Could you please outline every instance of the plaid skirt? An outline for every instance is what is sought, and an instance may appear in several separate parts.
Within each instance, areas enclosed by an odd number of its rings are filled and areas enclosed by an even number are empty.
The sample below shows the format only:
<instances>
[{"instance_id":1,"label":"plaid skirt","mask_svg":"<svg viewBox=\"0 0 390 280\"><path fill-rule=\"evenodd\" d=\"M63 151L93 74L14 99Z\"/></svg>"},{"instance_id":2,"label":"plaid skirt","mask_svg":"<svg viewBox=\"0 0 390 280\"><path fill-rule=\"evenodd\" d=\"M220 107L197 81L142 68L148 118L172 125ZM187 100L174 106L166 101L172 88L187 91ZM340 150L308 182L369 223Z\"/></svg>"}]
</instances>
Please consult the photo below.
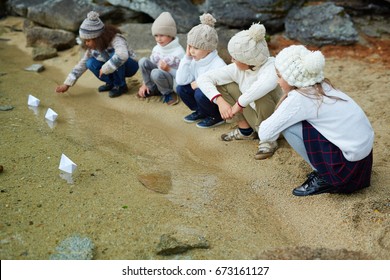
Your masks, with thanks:
<instances>
[{"instance_id":1,"label":"plaid skirt","mask_svg":"<svg viewBox=\"0 0 390 280\"><path fill-rule=\"evenodd\" d=\"M335 187L334 192L346 193L350 193L369 186L371 177L373 159L372 150L368 156L361 160L354 162L349 161L345 159L340 149L329 141L310 124L306 121L303 121L302 124L304 144L311 164L316 168L320 176L324 179L331 185Z\"/></svg>"}]
</instances>

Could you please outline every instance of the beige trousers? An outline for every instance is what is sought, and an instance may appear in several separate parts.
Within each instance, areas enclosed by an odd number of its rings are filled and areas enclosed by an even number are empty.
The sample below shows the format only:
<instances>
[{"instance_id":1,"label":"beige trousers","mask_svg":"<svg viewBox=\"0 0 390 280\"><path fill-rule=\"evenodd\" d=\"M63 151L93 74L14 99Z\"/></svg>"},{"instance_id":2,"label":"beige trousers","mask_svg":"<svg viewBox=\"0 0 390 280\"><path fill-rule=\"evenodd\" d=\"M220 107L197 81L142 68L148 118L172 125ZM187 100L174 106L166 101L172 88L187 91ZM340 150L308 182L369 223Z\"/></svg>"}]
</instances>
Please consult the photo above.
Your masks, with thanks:
<instances>
[{"instance_id":1,"label":"beige trousers","mask_svg":"<svg viewBox=\"0 0 390 280\"><path fill-rule=\"evenodd\" d=\"M258 132L259 126L261 122L269 117L274 111L275 107L282 95L282 91L279 84L275 89L259 99L254 102L256 109L254 109L249 105L243 108L243 113L235 116L235 120L246 120L253 130ZM223 98L232 106L236 103L239 97L242 93L240 92L239 87L237 83L233 82L228 84L217 87Z\"/></svg>"}]
</instances>

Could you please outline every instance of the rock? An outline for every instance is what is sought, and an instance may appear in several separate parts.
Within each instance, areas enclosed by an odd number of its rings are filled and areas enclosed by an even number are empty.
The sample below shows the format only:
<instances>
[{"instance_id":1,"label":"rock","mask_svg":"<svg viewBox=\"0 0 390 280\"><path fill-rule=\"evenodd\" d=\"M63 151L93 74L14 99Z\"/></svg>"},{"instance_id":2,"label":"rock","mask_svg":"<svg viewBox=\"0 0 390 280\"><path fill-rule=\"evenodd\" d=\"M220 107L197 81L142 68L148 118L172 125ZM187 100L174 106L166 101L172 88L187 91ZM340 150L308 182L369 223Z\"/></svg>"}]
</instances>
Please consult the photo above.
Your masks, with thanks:
<instances>
[{"instance_id":1,"label":"rock","mask_svg":"<svg viewBox=\"0 0 390 280\"><path fill-rule=\"evenodd\" d=\"M207 249L209 248L209 242L202 236L194 234L188 234L173 233L169 234L165 234L161 235L159 243L157 247L157 255L170 255L183 253L189 250L198 248Z\"/></svg>"},{"instance_id":2,"label":"rock","mask_svg":"<svg viewBox=\"0 0 390 280\"><path fill-rule=\"evenodd\" d=\"M273 0L260 0L256 1L246 0L242 1L228 0L208 0L200 9L205 12L213 11L211 12L217 20L217 23L227 26L239 29L244 29L255 22L260 22L266 27L267 33L275 33L284 29L284 18L292 7L299 7L306 1L298 0L289 0L285 1Z\"/></svg>"},{"instance_id":3,"label":"rock","mask_svg":"<svg viewBox=\"0 0 390 280\"><path fill-rule=\"evenodd\" d=\"M0 105L0 111L8 111L14 109L14 107L10 105Z\"/></svg>"},{"instance_id":4,"label":"rock","mask_svg":"<svg viewBox=\"0 0 390 280\"><path fill-rule=\"evenodd\" d=\"M60 51L63 50L68 49L76 45L76 37L74 33L68 31L57 29L52 29L39 26L35 24L28 20L25 20L23 29L26 36L26 47L47 47L54 48Z\"/></svg>"},{"instance_id":5,"label":"rock","mask_svg":"<svg viewBox=\"0 0 390 280\"><path fill-rule=\"evenodd\" d=\"M28 67L24 68L26 71L38 72L42 72L45 68L44 65L40 64L33 64Z\"/></svg>"},{"instance_id":6,"label":"rock","mask_svg":"<svg viewBox=\"0 0 390 280\"><path fill-rule=\"evenodd\" d=\"M32 51L32 56L33 60L38 61L39 61L51 58L58 56L57 50L55 48L47 47L34 47Z\"/></svg>"},{"instance_id":7,"label":"rock","mask_svg":"<svg viewBox=\"0 0 390 280\"><path fill-rule=\"evenodd\" d=\"M78 235L74 235L67 238L60 243L56 248L57 253L50 256L50 260L92 260L93 256L94 245L91 239L87 237L82 237Z\"/></svg>"},{"instance_id":8,"label":"rock","mask_svg":"<svg viewBox=\"0 0 390 280\"><path fill-rule=\"evenodd\" d=\"M305 7L301 9L292 11L286 18L285 27L286 36L291 39L297 40L305 44L320 46L332 44L333 45L349 45L358 42L358 34L354 27L349 15L345 13L344 8L334 5L333 3L327 2L327 3Z\"/></svg>"},{"instance_id":9,"label":"rock","mask_svg":"<svg viewBox=\"0 0 390 280\"><path fill-rule=\"evenodd\" d=\"M119 6L128 8L135 11L142 12L150 16L153 20L157 18L161 13L166 11L171 13L177 24L177 29L179 33L185 33L189 31L194 26L199 24L199 19L200 13L196 6L192 4L191 0L179 0L175 1L165 0L135 0L131 1L123 0L106 0L111 4L115 6Z\"/></svg>"},{"instance_id":10,"label":"rock","mask_svg":"<svg viewBox=\"0 0 390 280\"><path fill-rule=\"evenodd\" d=\"M158 193L167 194L168 194L172 186L171 178L171 174L166 172L162 172L160 173L150 173L146 174L138 175L138 180L147 188Z\"/></svg>"}]
</instances>

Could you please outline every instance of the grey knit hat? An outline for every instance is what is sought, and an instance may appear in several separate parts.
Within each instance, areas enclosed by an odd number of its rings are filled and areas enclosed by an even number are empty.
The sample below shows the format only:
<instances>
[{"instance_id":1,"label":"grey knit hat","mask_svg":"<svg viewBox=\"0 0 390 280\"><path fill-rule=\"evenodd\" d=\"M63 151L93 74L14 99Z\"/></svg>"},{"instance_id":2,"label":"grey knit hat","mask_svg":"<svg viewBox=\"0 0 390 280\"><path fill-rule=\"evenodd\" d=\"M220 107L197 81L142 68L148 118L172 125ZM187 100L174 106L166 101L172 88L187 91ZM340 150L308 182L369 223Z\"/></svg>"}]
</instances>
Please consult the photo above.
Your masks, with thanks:
<instances>
[{"instance_id":1,"label":"grey knit hat","mask_svg":"<svg viewBox=\"0 0 390 280\"><path fill-rule=\"evenodd\" d=\"M320 51L311 51L301 45L292 45L279 52L275 59L275 67L279 72L284 80L291 86L294 86L298 88L311 86L322 81L324 78L324 73L325 59L323 55Z\"/></svg>"},{"instance_id":2,"label":"grey knit hat","mask_svg":"<svg viewBox=\"0 0 390 280\"><path fill-rule=\"evenodd\" d=\"M92 11L87 14L87 18L83 21L79 29L79 35L81 39L93 39L98 37L103 33L104 29L104 23L100 20L98 12Z\"/></svg>"},{"instance_id":3,"label":"grey knit hat","mask_svg":"<svg viewBox=\"0 0 390 280\"><path fill-rule=\"evenodd\" d=\"M175 21L169 12L162 12L155 20L152 25L151 31L153 36L158 34L160 35L164 35L169 36L175 38L177 33L176 25Z\"/></svg>"},{"instance_id":4,"label":"grey knit hat","mask_svg":"<svg viewBox=\"0 0 390 280\"><path fill-rule=\"evenodd\" d=\"M236 60L247 65L260 66L265 63L265 62L270 56L267 43L265 40L265 36L266 32L264 25L258 23L253 25L247 30L241 31L239 32L231 38L228 44L228 50L231 56Z\"/></svg>"},{"instance_id":5,"label":"grey knit hat","mask_svg":"<svg viewBox=\"0 0 390 280\"><path fill-rule=\"evenodd\" d=\"M200 22L202 23L196 26L191 29L187 36L187 44L199 49L203 50L212 51L216 49L218 44L218 36L217 32L214 27L216 20L210 13L206 13L200 16Z\"/></svg>"}]
</instances>

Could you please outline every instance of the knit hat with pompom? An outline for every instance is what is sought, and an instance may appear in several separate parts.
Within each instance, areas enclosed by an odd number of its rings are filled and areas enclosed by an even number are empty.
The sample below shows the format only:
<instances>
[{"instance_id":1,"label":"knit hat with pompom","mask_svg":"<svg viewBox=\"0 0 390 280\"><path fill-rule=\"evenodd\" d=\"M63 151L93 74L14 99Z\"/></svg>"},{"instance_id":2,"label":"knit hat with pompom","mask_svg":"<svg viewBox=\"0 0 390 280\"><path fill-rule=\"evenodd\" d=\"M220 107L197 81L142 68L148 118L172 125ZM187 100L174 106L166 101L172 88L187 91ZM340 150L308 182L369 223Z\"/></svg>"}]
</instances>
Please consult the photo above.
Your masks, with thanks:
<instances>
[{"instance_id":1,"label":"knit hat with pompom","mask_svg":"<svg viewBox=\"0 0 390 280\"><path fill-rule=\"evenodd\" d=\"M291 86L294 86L298 88L311 86L324 80L324 73L325 59L323 55L320 51L311 51L301 45L292 45L279 52L275 59L275 66L284 80Z\"/></svg>"},{"instance_id":2,"label":"knit hat with pompom","mask_svg":"<svg viewBox=\"0 0 390 280\"><path fill-rule=\"evenodd\" d=\"M187 36L187 44L199 49L203 50L212 51L216 49L218 44L218 36L217 32L214 27L216 20L211 14L206 13L200 16L200 22L202 23L196 26L191 29Z\"/></svg>"},{"instance_id":3,"label":"knit hat with pompom","mask_svg":"<svg viewBox=\"0 0 390 280\"><path fill-rule=\"evenodd\" d=\"M81 39L93 39L98 37L103 33L104 29L104 23L100 20L98 12L92 11L87 14L87 18L83 21L79 29L79 35Z\"/></svg>"},{"instance_id":4,"label":"knit hat with pompom","mask_svg":"<svg viewBox=\"0 0 390 280\"><path fill-rule=\"evenodd\" d=\"M248 30L241 31L234 35L230 40L228 44L228 50L231 56L236 60L242 63L249 65L256 66L260 66L266 62L270 55L267 43L265 39L266 30L263 24L257 23L251 26Z\"/></svg>"}]
</instances>

